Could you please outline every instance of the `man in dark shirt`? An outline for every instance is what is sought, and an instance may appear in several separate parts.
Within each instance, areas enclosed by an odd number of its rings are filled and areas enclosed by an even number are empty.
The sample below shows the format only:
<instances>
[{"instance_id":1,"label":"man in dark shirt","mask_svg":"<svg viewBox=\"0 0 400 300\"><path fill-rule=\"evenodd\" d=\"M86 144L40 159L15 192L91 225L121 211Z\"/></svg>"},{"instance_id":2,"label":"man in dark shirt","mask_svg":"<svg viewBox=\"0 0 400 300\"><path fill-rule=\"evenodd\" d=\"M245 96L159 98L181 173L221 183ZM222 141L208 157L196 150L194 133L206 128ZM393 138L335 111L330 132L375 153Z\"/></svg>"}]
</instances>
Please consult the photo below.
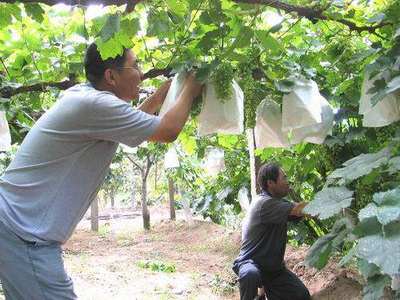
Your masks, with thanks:
<instances>
[{"instance_id":1,"label":"man in dark shirt","mask_svg":"<svg viewBox=\"0 0 400 300\"><path fill-rule=\"evenodd\" d=\"M253 200L243 225L241 250L232 268L239 277L241 300L253 300L257 295L258 287L264 287L268 300L310 300L310 295L307 289L298 277L286 268L284 261L284 256L287 238L287 222L302 219L302 210L307 203L291 203L281 198L288 195L290 188L285 174L277 164L265 164L260 168L257 179L262 192L257 198Z\"/></svg>"}]
</instances>

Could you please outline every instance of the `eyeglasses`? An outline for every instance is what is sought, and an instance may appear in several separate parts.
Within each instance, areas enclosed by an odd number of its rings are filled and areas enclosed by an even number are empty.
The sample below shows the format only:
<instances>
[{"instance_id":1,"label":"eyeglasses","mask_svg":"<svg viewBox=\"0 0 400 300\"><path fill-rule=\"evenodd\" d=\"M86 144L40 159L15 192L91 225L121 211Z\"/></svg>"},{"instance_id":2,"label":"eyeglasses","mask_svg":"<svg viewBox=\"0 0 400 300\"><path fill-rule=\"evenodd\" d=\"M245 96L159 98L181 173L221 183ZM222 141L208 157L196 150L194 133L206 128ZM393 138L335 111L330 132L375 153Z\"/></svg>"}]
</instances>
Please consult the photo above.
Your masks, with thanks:
<instances>
[{"instance_id":1,"label":"eyeglasses","mask_svg":"<svg viewBox=\"0 0 400 300\"><path fill-rule=\"evenodd\" d=\"M118 69L132 69L137 71L140 72L140 70L139 66L135 66L137 67L118 67Z\"/></svg>"}]
</instances>

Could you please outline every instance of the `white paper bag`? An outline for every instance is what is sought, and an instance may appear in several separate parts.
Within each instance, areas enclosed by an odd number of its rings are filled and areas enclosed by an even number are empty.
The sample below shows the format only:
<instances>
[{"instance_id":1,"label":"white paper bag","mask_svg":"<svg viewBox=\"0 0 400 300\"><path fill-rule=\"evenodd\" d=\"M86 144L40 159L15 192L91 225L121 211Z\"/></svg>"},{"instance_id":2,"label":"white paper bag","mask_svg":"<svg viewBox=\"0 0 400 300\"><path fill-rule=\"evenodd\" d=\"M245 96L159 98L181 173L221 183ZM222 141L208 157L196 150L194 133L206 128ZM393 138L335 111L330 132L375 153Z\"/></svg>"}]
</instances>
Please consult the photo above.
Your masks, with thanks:
<instances>
[{"instance_id":1,"label":"white paper bag","mask_svg":"<svg viewBox=\"0 0 400 300\"><path fill-rule=\"evenodd\" d=\"M313 125L321 122L321 114L320 95L317 84L313 80L296 79L292 92L283 97L282 110L282 130L286 132L295 129Z\"/></svg>"},{"instance_id":2,"label":"white paper bag","mask_svg":"<svg viewBox=\"0 0 400 300\"><path fill-rule=\"evenodd\" d=\"M225 169L224 152L224 150L217 148L211 148L211 147L206 149L203 166L209 176L214 176L218 175L221 171Z\"/></svg>"},{"instance_id":3,"label":"white paper bag","mask_svg":"<svg viewBox=\"0 0 400 300\"><path fill-rule=\"evenodd\" d=\"M215 89L212 83L207 82L203 91L203 105L200 113L198 117L198 135L203 136L215 133L230 134L241 134L244 129L244 97L243 92L237 83L233 79L231 88L232 90L232 96L228 99L223 100L217 99Z\"/></svg>"},{"instance_id":4,"label":"white paper bag","mask_svg":"<svg viewBox=\"0 0 400 300\"><path fill-rule=\"evenodd\" d=\"M292 131L283 133L291 136L290 140L290 144L294 145L303 141L312 143L317 144L322 144L324 141L327 135L332 133L333 122L334 120L334 115L333 110L328 101L324 97L320 96L319 99L319 103L321 110L321 122L308 126L291 130Z\"/></svg>"},{"instance_id":5,"label":"white paper bag","mask_svg":"<svg viewBox=\"0 0 400 300\"><path fill-rule=\"evenodd\" d=\"M289 143L286 135L282 131L282 115L281 110L279 104L273 101L268 99L264 99L257 108L256 113L255 139L256 143L256 148L277 147L288 147Z\"/></svg>"},{"instance_id":6,"label":"white paper bag","mask_svg":"<svg viewBox=\"0 0 400 300\"><path fill-rule=\"evenodd\" d=\"M173 146L169 148L165 155L164 160L164 168L167 169L172 168L176 168L180 166L179 162L179 158L175 148L174 146Z\"/></svg>"},{"instance_id":7,"label":"white paper bag","mask_svg":"<svg viewBox=\"0 0 400 300\"><path fill-rule=\"evenodd\" d=\"M400 92L396 92L389 94L380 101L374 106L372 106L371 101L373 94L369 94L368 90L374 86L374 81L384 77L378 75L369 80L369 73L366 71L362 86L359 110L359 113L363 115L363 126L368 127L379 127L388 125L396 121L400 120Z\"/></svg>"},{"instance_id":8,"label":"white paper bag","mask_svg":"<svg viewBox=\"0 0 400 300\"><path fill-rule=\"evenodd\" d=\"M183 88L183 85L186 77L186 73L184 72L180 72L175 75L172 81L169 89L165 99L161 107L159 114L162 117L169 110L175 105L176 101L180 94Z\"/></svg>"},{"instance_id":9,"label":"white paper bag","mask_svg":"<svg viewBox=\"0 0 400 300\"><path fill-rule=\"evenodd\" d=\"M11 137L9 128L8 123L6 117L6 115L4 111L0 111L0 151L6 151L10 150L11 146Z\"/></svg>"}]
</instances>

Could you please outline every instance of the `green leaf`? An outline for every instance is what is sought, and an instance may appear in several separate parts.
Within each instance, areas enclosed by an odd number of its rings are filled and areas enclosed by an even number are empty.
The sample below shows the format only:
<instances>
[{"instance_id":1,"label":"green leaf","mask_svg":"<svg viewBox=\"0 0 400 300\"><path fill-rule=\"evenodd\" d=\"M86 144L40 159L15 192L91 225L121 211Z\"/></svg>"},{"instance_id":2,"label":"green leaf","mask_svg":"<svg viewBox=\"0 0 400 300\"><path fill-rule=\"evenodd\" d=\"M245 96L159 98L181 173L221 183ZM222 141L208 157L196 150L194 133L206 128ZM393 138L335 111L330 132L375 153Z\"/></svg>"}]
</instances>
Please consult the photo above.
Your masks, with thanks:
<instances>
[{"instance_id":1,"label":"green leaf","mask_svg":"<svg viewBox=\"0 0 400 300\"><path fill-rule=\"evenodd\" d=\"M121 17L119 13L115 13L117 14L109 15L103 27L100 32L100 36L103 42L106 42L113 37L115 33L117 33L120 29L120 21Z\"/></svg>"},{"instance_id":2,"label":"green leaf","mask_svg":"<svg viewBox=\"0 0 400 300\"><path fill-rule=\"evenodd\" d=\"M362 292L363 296L363 300L374 300L381 299L381 298L384 294L384 289L386 286L390 286L391 281L390 277L383 275L375 275L375 276L368 278L367 283L364 287Z\"/></svg>"},{"instance_id":3,"label":"green leaf","mask_svg":"<svg viewBox=\"0 0 400 300\"><path fill-rule=\"evenodd\" d=\"M123 19L120 24L121 31L122 31L127 35L130 37L132 37L136 35L140 28L140 24L138 19L136 18L132 19Z\"/></svg>"},{"instance_id":4,"label":"green leaf","mask_svg":"<svg viewBox=\"0 0 400 300\"><path fill-rule=\"evenodd\" d=\"M398 274L400 266L400 234L393 236L384 238L381 234L376 234L374 235L369 235L360 239L357 248L357 256L377 265L385 274L392 275Z\"/></svg>"},{"instance_id":5,"label":"green leaf","mask_svg":"<svg viewBox=\"0 0 400 300\"><path fill-rule=\"evenodd\" d=\"M41 6L37 3L25 3L24 6L27 13L31 18L40 23L44 21L43 15L45 12Z\"/></svg>"},{"instance_id":6,"label":"green leaf","mask_svg":"<svg viewBox=\"0 0 400 300\"><path fill-rule=\"evenodd\" d=\"M363 237L368 235L381 234L382 232L382 225L381 225L376 217L372 217L361 220L357 225L356 225L352 233L357 236L359 237Z\"/></svg>"},{"instance_id":7,"label":"green leaf","mask_svg":"<svg viewBox=\"0 0 400 300\"><path fill-rule=\"evenodd\" d=\"M10 25L12 21L12 17L11 14L7 8L6 10L6 4L0 4L0 27L4 28L9 25Z\"/></svg>"},{"instance_id":8,"label":"green leaf","mask_svg":"<svg viewBox=\"0 0 400 300\"><path fill-rule=\"evenodd\" d=\"M322 269L327 263L332 251L340 244L344 241L350 231L352 227L351 221L347 218L343 218L336 221L330 233L327 234L320 238L313 244L309 250L305 259L305 263L309 266L314 267L318 269Z\"/></svg>"},{"instance_id":9,"label":"green leaf","mask_svg":"<svg viewBox=\"0 0 400 300\"><path fill-rule=\"evenodd\" d=\"M388 162L390 155L390 149L391 148L387 147L376 153L362 154L347 161L342 165L346 166L343 168L337 169L331 173L328 177L328 179L335 179L342 178L346 182L350 182L360 177L368 174L374 169L379 167L384 164Z\"/></svg>"},{"instance_id":10,"label":"green leaf","mask_svg":"<svg viewBox=\"0 0 400 300\"><path fill-rule=\"evenodd\" d=\"M282 92L286 93L290 93L295 85L295 81L287 79L282 80L276 81L275 80L274 84L277 89Z\"/></svg>"},{"instance_id":11,"label":"green leaf","mask_svg":"<svg viewBox=\"0 0 400 300\"><path fill-rule=\"evenodd\" d=\"M259 30L255 32L257 38L261 43L261 44L265 50L269 51L273 54L279 54L283 49L279 42L273 37L270 35L268 31L265 31Z\"/></svg>"},{"instance_id":12,"label":"green leaf","mask_svg":"<svg viewBox=\"0 0 400 300\"><path fill-rule=\"evenodd\" d=\"M175 14L180 15L178 16L183 17L188 10L188 9L185 2L184 1L170 0L166 0L166 4L167 4L169 10Z\"/></svg>"},{"instance_id":13,"label":"green leaf","mask_svg":"<svg viewBox=\"0 0 400 300\"><path fill-rule=\"evenodd\" d=\"M384 20L386 16L385 15L384 13L380 13L368 19L368 22L371 23L378 23Z\"/></svg>"},{"instance_id":14,"label":"green leaf","mask_svg":"<svg viewBox=\"0 0 400 300\"><path fill-rule=\"evenodd\" d=\"M152 36L156 36L160 37L165 36L170 32L171 28L173 28L173 23L171 22L167 13L163 11L164 12L153 11L155 12L150 12L150 13L148 17L148 22L147 35Z\"/></svg>"},{"instance_id":15,"label":"green leaf","mask_svg":"<svg viewBox=\"0 0 400 300\"><path fill-rule=\"evenodd\" d=\"M395 39L400 36L400 28L397 28L397 29L394 34L394 37L393 38Z\"/></svg>"},{"instance_id":16,"label":"green leaf","mask_svg":"<svg viewBox=\"0 0 400 300\"><path fill-rule=\"evenodd\" d=\"M353 191L348 190L346 187L342 186L340 187L331 187L325 188L316 194L313 201L308 204L304 209L304 212L311 215L316 216L318 215L320 219L326 219L335 215L340 212L344 208L349 207L353 198Z\"/></svg>"},{"instance_id":17,"label":"green leaf","mask_svg":"<svg viewBox=\"0 0 400 300\"><path fill-rule=\"evenodd\" d=\"M359 270L366 280L367 279L370 277L381 274L380 269L375 264L371 263L370 263L366 260L361 258L359 258L357 262L357 265Z\"/></svg>"},{"instance_id":18,"label":"green leaf","mask_svg":"<svg viewBox=\"0 0 400 300\"><path fill-rule=\"evenodd\" d=\"M113 58L123 53L123 47L115 38L111 38L106 42L102 42L102 40L101 39L96 41L96 44L103 60L104 60L111 57Z\"/></svg>"},{"instance_id":19,"label":"green leaf","mask_svg":"<svg viewBox=\"0 0 400 300\"><path fill-rule=\"evenodd\" d=\"M376 213L377 218L381 224L386 225L392 222L400 219L400 187L389 191L377 193L373 195L373 201L378 205Z\"/></svg>"},{"instance_id":20,"label":"green leaf","mask_svg":"<svg viewBox=\"0 0 400 300\"><path fill-rule=\"evenodd\" d=\"M394 174L399 171L400 171L400 156L398 156L391 158L389 161L389 168L388 170L390 174Z\"/></svg>"}]
</instances>

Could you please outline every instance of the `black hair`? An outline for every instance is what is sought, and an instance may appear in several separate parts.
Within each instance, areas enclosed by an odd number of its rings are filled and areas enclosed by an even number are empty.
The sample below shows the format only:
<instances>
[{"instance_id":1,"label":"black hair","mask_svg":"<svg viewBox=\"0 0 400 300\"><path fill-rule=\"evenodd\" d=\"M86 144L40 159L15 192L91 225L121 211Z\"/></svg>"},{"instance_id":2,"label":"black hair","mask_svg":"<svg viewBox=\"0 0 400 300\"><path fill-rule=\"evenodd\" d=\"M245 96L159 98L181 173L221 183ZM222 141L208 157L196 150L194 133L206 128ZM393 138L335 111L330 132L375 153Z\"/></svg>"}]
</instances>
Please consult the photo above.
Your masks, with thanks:
<instances>
[{"instance_id":1,"label":"black hair","mask_svg":"<svg viewBox=\"0 0 400 300\"><path fill-rule=\"evenodd\" d=\"M257 181L258 184L261 190L268 192L267 181L270 180L276 182L279 176L279 173L280 167L278 164L274 163L269 163L261 166L258 172Z\"/></svg>"},{"instance_id":2,"label":"black hair","mask_svg":"<svg viewBox=\"0 0 400 300\"><path fill-rule=\"evenodd\" d=\"M126 55L129 49L124 48L122 55L118 55L114 58L109 58L105 60L102 59L100 54L95 43L89 45L86 51L84 62L86 77L89 82L95 87L103 79L105 70L111 68L118 68L123 67L126 59Z\"/></svg>"}]
</instances>

